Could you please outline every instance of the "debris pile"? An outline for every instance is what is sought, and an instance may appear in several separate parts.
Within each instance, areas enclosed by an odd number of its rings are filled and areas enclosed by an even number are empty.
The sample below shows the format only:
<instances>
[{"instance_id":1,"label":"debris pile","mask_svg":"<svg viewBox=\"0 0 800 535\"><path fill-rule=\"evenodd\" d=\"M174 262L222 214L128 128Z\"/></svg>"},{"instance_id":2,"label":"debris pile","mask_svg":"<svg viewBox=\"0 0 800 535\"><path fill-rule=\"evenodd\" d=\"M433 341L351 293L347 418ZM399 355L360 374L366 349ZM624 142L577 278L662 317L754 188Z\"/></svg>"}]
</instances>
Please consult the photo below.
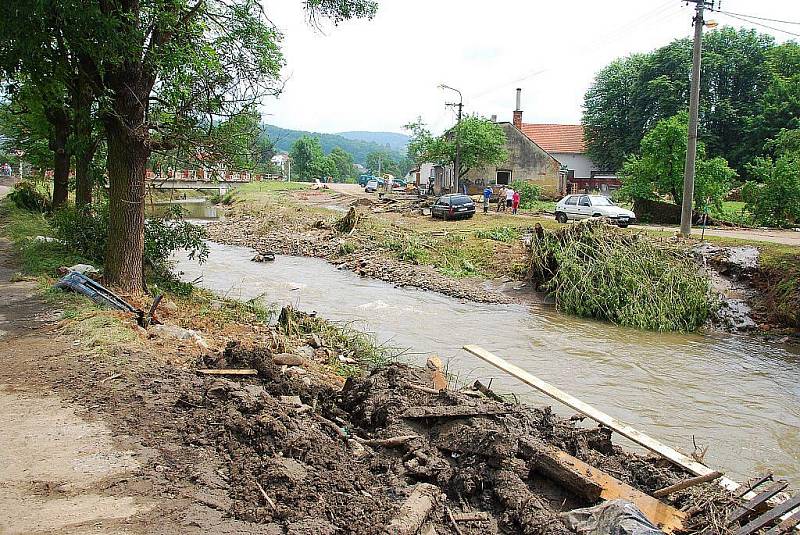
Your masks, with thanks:
<instances>
[{"instance_id":1,"label":"debris pile","mask_svg":"<svg viewBox=\"0 0 800 535\"><path fill-rule=\"evenodd\" d=\"M693 331L704 324L716 307L708 280L684 250L674 245L654 240L643 235L625 232L601 220L589 219L562 228L557 231L535 235L530 242L528 262L528 276L538 287L552 296L558 309L567 313L609 321L620 325L659 331Z\"/></svg>"},{"instance_id":2,"label":"debris pile","mask_svg":"<svg viewBox=\"0 0 800 535\"><path fill-rule=\"evenodd\" d=\"M506 402L482 385L457 391L439 388L443 379L435 358L426 369L394 364L378 368L366 377L348 379L343 389L305 380L305 370L266 348L244 348L232 343L219 357L203 362L204 366L257 370L258 376L242 376L241 383L212 376L198 377L182 391L175 407L186 413L185 441L214 447L225 460L230 500L227 512L239 519L272 525L287 533L455 533L470 534L503 532L547 534L571 533L564 513L598 503L597 487L555 460L554 450L603 470L630 486L649 493L687 477L677 469L655 459L626 452L611 443L610 429L579 427L576 422L555 416L549 408L537 409ZM668 497L675 507L688 506L686 491ZM712 484L690 489L696 493ZM696 511L699 520L705 511Z\"/></svg>"}]
</instances>

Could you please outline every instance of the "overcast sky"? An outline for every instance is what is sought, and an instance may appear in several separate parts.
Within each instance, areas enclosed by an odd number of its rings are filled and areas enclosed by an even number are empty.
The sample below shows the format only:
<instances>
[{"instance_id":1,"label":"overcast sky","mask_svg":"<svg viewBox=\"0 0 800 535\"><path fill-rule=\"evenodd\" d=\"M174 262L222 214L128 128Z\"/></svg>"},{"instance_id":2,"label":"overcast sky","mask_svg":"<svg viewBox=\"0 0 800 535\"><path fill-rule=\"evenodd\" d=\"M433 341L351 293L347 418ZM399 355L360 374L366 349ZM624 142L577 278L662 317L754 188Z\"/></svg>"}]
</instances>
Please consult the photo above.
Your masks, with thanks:
<instances>
[{"instance_id":1,"label":"overcast sky","mask_svg":"<svg viewBox=\"0 0 800 535\"><path fill-rule=\"evenodd\" d=\"M547 2L526 0L379 0L378 15L372 20L349 21L337 27L327 24L320 30L307 25L300 0L262 0L269 16L284 34L283 48L287 63L284 73L287 82L281 98L267 102L263 109L265 121L282 127L323 132L362 130L403 132L402 126L420 116L436 132L453 123L455 114L443 105L457 97L436 87L443 82L464 92L465 111L510 121L514 103L514 89L521 86L524 122L579 123L582 99L596 72L617 57L652 50L678 37L691 36L692 7L678 0L580 0ZM800 0L723 0L722 10L790 21L800 21ZM723 24L753 26L715 12L706 16ZM773 34L780 42L798 37L760 27L760 31ZM800 25L782 24L762 22L800 35Z\"/></svg>"}]
</instances>

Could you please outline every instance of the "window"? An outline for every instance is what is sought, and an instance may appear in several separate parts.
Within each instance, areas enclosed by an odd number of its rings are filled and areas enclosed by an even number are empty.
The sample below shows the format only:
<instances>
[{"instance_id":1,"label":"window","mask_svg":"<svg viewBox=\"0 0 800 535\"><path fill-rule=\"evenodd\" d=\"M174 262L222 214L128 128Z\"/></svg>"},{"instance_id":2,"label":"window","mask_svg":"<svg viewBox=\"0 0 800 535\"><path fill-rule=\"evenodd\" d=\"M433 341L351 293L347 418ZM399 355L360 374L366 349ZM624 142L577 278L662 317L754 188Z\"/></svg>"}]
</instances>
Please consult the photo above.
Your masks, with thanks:
<instances>
[{"instance_id":1,"label":"window","mask_svg":"<svg viewBox=\"0 0 800 535\"><path fill-rule=\"evenodd\" d=\"M612 201L606 197L602 196L592 197L592 204L595 206L613 206L615 205L613 201Z\"/></svg>"},{"instance_id":2,"label":"window","mask_svg":"<svg viewBox=\"0 0 800 535\"><path fill-rule=\"evenodd\" d=\"M580 198L579 206L588 207L592 206L591 205L590 201L588 196L585 195L581 197Z\"/></svg>"},{"instance_id":3,"label":"window","mask_svg":"<svg viewBox=\"0 0 800 535\"><path fill-rule=\"evenodd\" d=\"M449 198L445 197L443 197L439 199L438 204L441 206L449 206L450 204Z\"/></svg>"},{"instance_id":4,"label":"window","mask_svg":"<svg viewBox=\"0 0 800 535\"><path fill-rule=\"evenodd\" d=\"M496 185L509 185L511 182L511 170L498 170L496 174Z\"/></svg>"},{"instance_id":5,"label":"window","mask_svg":"<svg viewBox=\"0 0 800 535\"><path fill-rule=\"evenodd\" d=\"M571 196L566 200L565 204L568 205L574 206L577 205L578 196Z\"/></svg>"}]
</instances>

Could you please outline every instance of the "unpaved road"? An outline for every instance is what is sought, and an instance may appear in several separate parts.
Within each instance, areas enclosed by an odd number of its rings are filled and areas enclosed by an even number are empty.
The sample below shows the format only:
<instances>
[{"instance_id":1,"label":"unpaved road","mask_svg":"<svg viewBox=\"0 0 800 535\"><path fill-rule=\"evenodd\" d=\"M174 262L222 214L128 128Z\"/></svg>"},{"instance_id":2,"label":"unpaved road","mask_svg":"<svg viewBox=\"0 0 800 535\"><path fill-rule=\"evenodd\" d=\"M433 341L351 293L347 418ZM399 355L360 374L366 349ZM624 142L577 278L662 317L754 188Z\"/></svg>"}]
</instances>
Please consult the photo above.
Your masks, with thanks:
<instances>
[{"instance_id":1,"label":"unpaved road","mask_svg":"<svg viewBox=\"0 0 800 535\"><path fill-rule=\"evenodd\" d=\"M218 534L270 533L268 527L226 518L226 485L215 472L219 466L176 435L176 427L186 425L173 417L174 401L152 392L153 386L169 380L171 372L128 350L108 355L93 353L78 335L67 335L54 324L62 314L37 297L37 282L11 282L16 272L9 242L0 239L0 462L0 534L159 534L168 535L209 533Z\"/></svg>"}]
</instances>

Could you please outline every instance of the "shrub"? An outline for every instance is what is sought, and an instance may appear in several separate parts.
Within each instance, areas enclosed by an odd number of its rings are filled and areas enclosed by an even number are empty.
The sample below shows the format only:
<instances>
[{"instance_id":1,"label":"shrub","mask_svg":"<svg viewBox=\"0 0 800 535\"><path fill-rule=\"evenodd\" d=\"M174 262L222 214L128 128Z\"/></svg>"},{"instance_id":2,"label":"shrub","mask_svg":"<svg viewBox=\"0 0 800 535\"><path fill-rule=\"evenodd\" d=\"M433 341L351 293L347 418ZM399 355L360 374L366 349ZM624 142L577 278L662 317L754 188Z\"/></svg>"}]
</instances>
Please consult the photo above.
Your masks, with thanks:
<instances>
[{"instance_id":1,"label":"shrub","mask_svg":"<svg viewBox=\"0 0 800 535\"><path fill-rule=\"evenodd\" d=\"M475 232L476 237L483 239L488 239L507 243L515 241L521 237L520 232L516 229L508 227L498 227L485 230L479 230Z\"/></svg>"},{"instance_id":2,"label":"shrub","mask_svg":"<svg viewBox=\"0 0 800 535\"><path fill-rule=\"evenodd\" d=\"M52 210L52 205L49 198L37 190L36 185L28 181L21 181L14 185L13 189L8 195L9 199L18 207L27 210L31 211L48 213Z\"/></svg>"},{"instance_id":3,"label":"shrub","mask_svg":"<svg viewBox=\"0 0 800 535\"><path fill-rule=\"evenodd\" d=\"M559 310L580 316L606 320L619 325L659 331L692 331L704 324L715 306L708 281L682 250L654 241L642 235L634 235L598 220L588 220L547 234L541 239L534 238L531 243L528 271L529 278L553 297Z\"/></svg>"},{"instance_id":4,"label":"shrub","mask_svg":"<svg viewBox=\"0 0 800 535\"><path fill-rule=\"evenodd\" d=\"M189 252L189 257L203 262L208 254L208 247L205 243L205 229L184 220L179 206L173 206L163 217L147 219L145 226L144 262L158 272L167 271L170 257L175 251L184 250ZM95 206L79 209L73 206L64 207L53 214L51 222L55 237L67 245L70 249L101 265L105 257L109 223L108 207L106 203L99 203Z\"/></svg>"},{"instance_id":5,"label":"shrub","mask_svg":"<svg viewBox=\"0 0 800 535\"><path fill-rule=\"evenodd\" d=\"M751 173L763 183L747 182L741 191L748 210L753 216L759 225L770 226L789 226L800 222L800 156L788 154L779 157L775 162L770 158L757 158L755 163L750 166Z\"/></svg>"},{"instance_id":6,"label":"shrub","mask_svg":"<svg viewBox=\"0 0 800 535\"><path fill-rule=\"evenodd\" d=\"M539 185L529 181L514 181L512 184L512 189L520 194L520 207L527 209L532 208L535 202L538 201L541 195L541 188Z\"/></svg>"}]
</instances>

